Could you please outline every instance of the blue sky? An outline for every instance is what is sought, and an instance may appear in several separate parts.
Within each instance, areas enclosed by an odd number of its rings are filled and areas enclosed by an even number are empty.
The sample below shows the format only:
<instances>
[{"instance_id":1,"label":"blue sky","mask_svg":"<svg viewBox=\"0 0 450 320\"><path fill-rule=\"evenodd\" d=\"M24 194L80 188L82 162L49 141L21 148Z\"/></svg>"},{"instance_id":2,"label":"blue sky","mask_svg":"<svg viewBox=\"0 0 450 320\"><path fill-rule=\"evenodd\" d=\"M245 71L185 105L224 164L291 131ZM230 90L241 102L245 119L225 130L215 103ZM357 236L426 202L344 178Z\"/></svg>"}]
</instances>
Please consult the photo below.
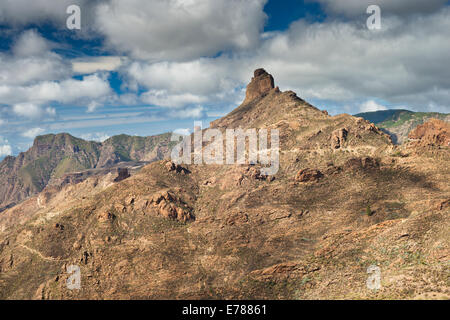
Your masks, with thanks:
<instances>
[{"instance_id":1,"label":"blue sky","mask_svg":"<svg viewBox=\"0 0 450 320\"><path fill-rule=\"evenodd\" d=\"M0 3L0 159L7 155L15 155L29 148L37 134L68 132L78 137L101 141L115 134L150 135L193 127L193 120L202 120L205 126L211 121L226 114L241 103L253 70L262 66L272 74L281 90L294 90L301 97L332 114L402 108L418 111L450 112L450 65L447 60L450 47L450 13L448 1L388 0L288 0L284 1L248 0L176 0L172 1L66 0L55 1L49 0L17 0ZM75 3L81 8L81 30L68 30L66 26L66 7ZM369 4L378 4L381 10L381 30L369 30L365 22L370 15L365 12Z\"/></svg>"}]
</instances>

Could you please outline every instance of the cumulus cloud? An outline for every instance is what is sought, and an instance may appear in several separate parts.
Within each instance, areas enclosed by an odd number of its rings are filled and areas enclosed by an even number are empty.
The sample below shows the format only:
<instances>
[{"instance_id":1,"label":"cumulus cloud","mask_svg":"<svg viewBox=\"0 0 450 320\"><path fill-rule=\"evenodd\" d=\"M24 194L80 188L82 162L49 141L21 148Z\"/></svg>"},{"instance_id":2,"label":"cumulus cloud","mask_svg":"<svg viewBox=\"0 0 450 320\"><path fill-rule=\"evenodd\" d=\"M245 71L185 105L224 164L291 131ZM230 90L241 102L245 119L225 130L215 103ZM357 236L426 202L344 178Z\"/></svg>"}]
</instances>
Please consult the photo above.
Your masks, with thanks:
<instances>
[{"instance_id":1,"label":"cumulus cloud","mask_svg":"<svg viewBox=\"0 0 450 320\"><path fill-rule=\"evenodd\" d=\"M136 58L153 60L188 60L204 56L213 56L222 51L231 50L245 50L254 48L258 45L261 31L264 25L266 18L263 8L267 0L192 0L188 1L176 0L172 1L156 0L134 0L130 1L112 0L99 5L96 12L98 29L106 38L112 47L130 54Z\"/></svg>"},{"instance_id":2,"label":"cumulus cloud","mask_svg":"<svg viewBox=\"0 0 450 320\"><path fill-rule=\"evenodd\" d=\"M103 132L96 132L94 133L89 133L81 135L80 138L84 140L90 141L103 142L111 137L107 134Z\"/></svg>"},{"instance_id":3,"label":"cumulus cloud","mask_svg":"<svg viewBox=\"0 0 450 320\"><path fill-rule=\"evenodd\" d=\"M172 118L179 119L191 119L189 118L197 119L201 119L206 117L207 116L204 107L200 106L196 106L196 107L187 108L183 110L170 110L167 115Z\"/></svg>"},{"instance_id":4,"label":"cumulus cloud","mask_svg":"<svg viewBox=\"0 0 450 320\"><path fill-rule=\"evenodd\" d=\"M131 84L130 87L142 87L149 90L142 94L140 98L142 102L165 107L180 107L188 105L235 100L236 95L241 93L236 93L236 86L240 84L239 77L239 72L236 73L230 72L230 68L234 61L226 58L201 58L196 60L185 62L164 62L156 63L134 62L126 69L128 80Z\"/></svg>"},{"instance_id":5,"label":"cumulus cloud","mask_svg":"<svg viewBox=\"0 0 450 320\"><path fill-rule=\"evenodd\" d=\"M80 104L87 101L91 101L97 99L107 99L111 93L111 89L108 81L104 76L97 74L85 76L80 80L74 79L68 79L61 81L42 81L36 84L28 86L10 86L0 85L0 100L4 103L12 105L26 102L28 103L40 105L51 102L57 102L65 104L70 103Z\"/></svg>"},{"instance_id":6,"label":"cumulus cloud","mask_svg":"<svg viewBox=\"0 0 450 320\"><path fill-rule=\"evenodd\" d=\"M36 128L32 128L22 133L22 136L28 138L33 139L37 136L45 132L45 129L44 129L37 127Z\"/></svg>"},{"instance_id":7,"label":"cumulus cloud","mask_svg":"<svg viewBox=\"0 0 450 320\"><path fill-rule=\"evenodd\" d=\"M49 51L50 45L46 39L44 38L34 30L28 30L22 34L14 45L12 49L13 53L17 56L22 57L26 57L40 55Z\"/></svg>"},{"instance_id":8,"label":"cumulus cloud","mask_svg":"<svg viewBox=\"0 0 450 320\"><path fill-rule=\"evenodd\" d=\"M9 156L7 155L12 155L12 149L10 145L0 145L0 157Z\"/></svg>"},{"instance_id":9,"label":"cumulus cloud","mask_svg":"<svg viewBox=\"0 0 450 320\"><path fill-rule=\"evenodd\" d=\"M369 100L360 105L360 112L370 112L383 110L387 110L387 107L383 106L384 105L379 104L373 100Z\"/></svg>"},{"instance_id":10,"label":"cumulus cloud","mask_svg":"<svg viewBox=\"0 0 450 320\"><path fill-rule=\"evenodd\" d=\"M18 103L20 104L15 104L12 108L12 110L16 115L30 119L36 120L46 118L44 117L51 118L55 118L56 116L56 109L51 107L49 107L43 108L42 106L31 103Z\"/></svg>"},{"instance_id":11,"label":"cumulus cloud","mask_svg":"<svg viewBox=\"0 0 450 320\"><path fill-rule=\"evenodd\" d=\"M176 129L172 132L175 134L186 136L190 135L191 133L191 129L187 128L179 128L177 129Z\"/></svg>"},{"instance_id":12,"label":"cumulus cloud","mask_svg":"<svg viewBox=\"0 0 450 320\"><path fill-rule=\"evenodd\" d=\"M40 34L33 30L27 30L19 36L12 49L12 54L4 54L0 53L0 85L25 85L39 81L52 80L60 80L71 75L70 65L63 60L60 56L50 51L51 46Z\"/></svg>"},{"instance_id":13,"label":"cumulus cloud","mask_svg":"<svg viewBox=\"0 0 450 320\"><path fill-rule=\"evenodd\" d=\"M9 156L7 155L12 155L12 148L8 141L9 140L7 140L0 136L0 157Z\"/></svg>"},{"instance_id":14,"label":"cumulus cloud","mask_svg":"<svg viewBox=\"0 0 450 320\"><path fill-rule=\"evenodd\" d=\"M41 107L35 104L29 103L20 103L13 106L13 112L17 115L29 118L40 118L42 115L42 111Z\"/></svg>"}]
</instances>

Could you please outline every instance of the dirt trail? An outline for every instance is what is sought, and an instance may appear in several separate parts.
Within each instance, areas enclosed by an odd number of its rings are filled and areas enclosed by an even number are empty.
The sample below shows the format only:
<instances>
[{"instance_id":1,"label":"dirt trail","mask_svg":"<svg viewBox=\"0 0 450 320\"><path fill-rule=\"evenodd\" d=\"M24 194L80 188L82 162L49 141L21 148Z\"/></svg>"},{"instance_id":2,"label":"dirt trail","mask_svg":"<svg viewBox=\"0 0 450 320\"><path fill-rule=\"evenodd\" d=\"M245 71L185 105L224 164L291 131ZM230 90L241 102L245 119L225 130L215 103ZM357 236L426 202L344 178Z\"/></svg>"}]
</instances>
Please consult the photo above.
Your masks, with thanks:
<instances>
[{"instance_id":1,"label":"dirt trail","mask_svg":"<svg viewBox=\"0 0 450 320\"><path fill-rule=\"evenodd\" d=\"M47 257L45 256L40 252L23 244L20 245L20 246L32 253L36 254L37 255L42 259L48 261L54 261L58 262L62 261L66 261L69 259L60 259L51 257Z\"/></svg>"}]
</instances>

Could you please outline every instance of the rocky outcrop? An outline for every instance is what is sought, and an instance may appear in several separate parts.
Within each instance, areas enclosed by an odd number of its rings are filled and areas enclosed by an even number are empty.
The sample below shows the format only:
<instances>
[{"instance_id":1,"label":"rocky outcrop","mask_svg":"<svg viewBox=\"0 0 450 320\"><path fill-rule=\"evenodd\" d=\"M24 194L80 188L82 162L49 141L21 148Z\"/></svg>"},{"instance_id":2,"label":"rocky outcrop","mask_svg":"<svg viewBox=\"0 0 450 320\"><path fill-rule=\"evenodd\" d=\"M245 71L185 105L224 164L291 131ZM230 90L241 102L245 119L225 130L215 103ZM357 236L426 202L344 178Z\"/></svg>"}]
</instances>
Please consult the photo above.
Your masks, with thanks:
<instances>
[{"instance_id":1,"label":"rocky outcrop","mask_svg":"<svg viewBox=\"0 0 450 320\"><path fill-rule=\"evenodd\" d=\"M450 146L450 124L438 119L431 119L431 120L421 125L417 126L414 130L409 133L408 137L413 140L414 143L423 146L432 145L439 146L443 146L447 147Z\"/></svg>"},{"instance_id":2,"label":"rocky outcrop","mask_svg":"<svg viewBox=\"0 0 450 320\"><path fill-rule=\"evenodd\" d=\"M295 180L299 182L309 182L318 181L321 177L322 179L323 175L322 172L316 169L314 169L306 168L299 171L298 172L296 175Z\"/></svg>"},{"instance_id":3,"label":"rocky outcrop","mask_svg":"<svg viewBox=\"0 0 450 320\"><path fill-rule=\"evenodd\" d=\"M354 158L350 159L344 164L343 169L346 170L368 169L376 169L380 167L378 160L371 157L362 157L360 158Z\"/></svg>"},{"instance_id":4,"label":"rocky outcrop","mask_svg":"<svg viewBox=\"0 0 450 320\"><path fill-rule=\"evenodd\" d=\"M192 213L192 209L187 206L180 198L170 191L165 190L154 195L149 201L145 201L140 203L141 208L144 212L156 210L157 214L163 217L168 219L177 220L181 222L186 222L195 220L195 217Z\"/></svg>"},{"instance_id":5,"label":"rocky outcrop","mask_svg":"<svg viewBox=\"0 0 450 320\"><path fill-rule=\"evenodd\" d=\"M333 131L331 138L331 145L333 149L338 149L343 145L347 138L348 130L347 128L343 128Z\"/></svg>"},{"instance_id":6,"label":"rocky outcrop","mask_svg":"<svg viewBox=\"0 0 450 320\"><path fill-rule=\"evenodd\" d=\"M128 168L118 168L117 171L118 176L114 179L114 182L119 182L124 180L130 177L131 176L129 172Z\"/></svg>"},{"instance_id":7,"label":"rocky outcrop","mask_svg":"<svg viewBox=\"0 0 450 320\"><path fill-rule=\"evenodd\" d=\"M171 172L173 171L177 173L188 174L189 172L189 170L177 164L172 161L167 161L164 166L167 170L167 171Z\"/></svg>"},{"instance_id":8,"label":"rocky outcrop","mask_svg":"<svg viewBox=\"0 0 450 320\"><path fill-rule=\"evenodd\" d=\"M114 214L108 211L103 211L98 214L98 220L101 222L109 222L113 221L116 217Z\"/></svg>"},{"instance_id":9,"label":"rocky outcrop","mask_svg":"<svg viewBox=\"0 0 450 320\"><path fill-rule=\"evenodd\" d=\"M267 94L270 90L274 89L274 78L268 73L263 69L258 69L254 71L254 76L249 84L248 84L246 92L246 96L244 104L248 103L258 98L260 98Z\"/></svg>"}]
</instances>

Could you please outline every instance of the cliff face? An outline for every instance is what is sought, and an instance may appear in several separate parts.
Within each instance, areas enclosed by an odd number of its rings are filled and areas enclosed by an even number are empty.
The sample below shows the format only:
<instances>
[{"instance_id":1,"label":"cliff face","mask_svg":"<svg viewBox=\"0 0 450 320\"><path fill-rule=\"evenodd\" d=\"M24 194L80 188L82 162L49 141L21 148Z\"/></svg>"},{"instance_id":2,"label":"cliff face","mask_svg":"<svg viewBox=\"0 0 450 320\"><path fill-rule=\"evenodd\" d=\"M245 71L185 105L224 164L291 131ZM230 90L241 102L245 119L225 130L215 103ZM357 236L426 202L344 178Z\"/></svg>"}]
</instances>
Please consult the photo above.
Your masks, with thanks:
<instances>
[{"instance_id":1,"label":"cliff face","mask_svg":"<svg viewBox=\"0 0 450 320\"><path fill-rule=\"evenodd\" d=\"M64 134L40 136L36 138L33 145L29 150L14 157L6 157L0 164L0 209L21 201L32 195L42 191L51 179L57 179L68 173L95 168L104 168L112 166L120 162L147 161L149 162L162 159L169 153L169 134L150 137L139 137L123 135L111 138L102 143L90 141L85 141L63 133Z\"/></svg>"}]
</instances>

